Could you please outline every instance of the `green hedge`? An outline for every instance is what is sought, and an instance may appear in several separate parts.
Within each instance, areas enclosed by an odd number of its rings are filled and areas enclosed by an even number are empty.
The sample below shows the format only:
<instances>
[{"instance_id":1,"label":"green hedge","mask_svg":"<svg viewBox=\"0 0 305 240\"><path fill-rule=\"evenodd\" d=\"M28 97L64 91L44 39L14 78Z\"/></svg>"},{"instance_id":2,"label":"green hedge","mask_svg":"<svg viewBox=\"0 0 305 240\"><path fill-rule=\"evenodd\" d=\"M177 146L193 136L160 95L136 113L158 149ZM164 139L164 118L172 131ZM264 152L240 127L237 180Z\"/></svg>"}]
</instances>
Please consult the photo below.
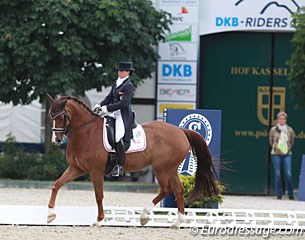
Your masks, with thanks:
<instances>
[{"instance_id":1,"label":"green hedge","mask_svg":"<svg viewBox=\"0 0 305 240\"><path fill-rule=\"evenodd\" d=\"M6 141L2 145L2 152L0 158L0 178L20 179L37 180L56 180L64 172L68 165L65 158L65 151L57 147L53 146L49 154L44 154L32 152L24 152L23 146L17 148L15 138L12 134L9 134Z\"/></svg>"}]
</instances>

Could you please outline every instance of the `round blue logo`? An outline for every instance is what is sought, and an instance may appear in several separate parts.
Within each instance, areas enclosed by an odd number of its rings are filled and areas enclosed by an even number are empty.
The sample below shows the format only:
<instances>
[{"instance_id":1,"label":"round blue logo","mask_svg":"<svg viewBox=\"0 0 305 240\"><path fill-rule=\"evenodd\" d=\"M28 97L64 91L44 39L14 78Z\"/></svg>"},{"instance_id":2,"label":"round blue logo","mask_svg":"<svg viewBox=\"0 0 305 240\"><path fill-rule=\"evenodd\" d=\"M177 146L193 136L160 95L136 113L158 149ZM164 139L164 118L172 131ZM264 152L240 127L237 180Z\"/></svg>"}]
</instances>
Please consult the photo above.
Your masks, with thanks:
<instances>
[{"instance_id":1,"label":"round blue logo","mask_svg":"<svg viewBox=\"0 0 305 240\"><path fill-rule=\"evenodd\" d=\"M207 118L200 114L196 113L193 114L190 114L183 118L179 125L179 127L180 127L196 131L197 132L204 138L208 146L212 139L212 127L210 123Z\"/></svg>"},{"instance_id":2,"label":"round blue logo","mask_svg":"<svg viewBox=\"0 0 305 240\"><path fill-rule=\"evenodd\" d=\"M212 128L210 123L207 118L202 115L197 113L193 113L186 116L182 119L179 125L179 127L185 128L188 129L195 131L201 135L205 140L207 144L208 145L209 145L212 139ZM193 155L191 149L185 160L179 165L178 169L178 173L181 174L188 175L192 175L196 172L197 164L197 160L195 156Z\"/></svg>"}]
</instances>

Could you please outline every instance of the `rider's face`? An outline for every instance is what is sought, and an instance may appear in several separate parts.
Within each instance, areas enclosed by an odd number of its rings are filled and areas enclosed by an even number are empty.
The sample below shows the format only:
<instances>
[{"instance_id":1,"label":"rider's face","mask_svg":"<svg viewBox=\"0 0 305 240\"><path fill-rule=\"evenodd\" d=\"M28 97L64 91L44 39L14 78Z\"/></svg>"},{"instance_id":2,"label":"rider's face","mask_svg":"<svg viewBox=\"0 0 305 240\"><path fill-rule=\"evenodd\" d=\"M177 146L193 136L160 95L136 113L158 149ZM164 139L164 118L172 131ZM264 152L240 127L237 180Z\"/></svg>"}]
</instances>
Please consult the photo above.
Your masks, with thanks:
<instances>
[{"instance_id":1,"label":"rider's face","mask_svg":"<svg viewBox=\"0 0 305 240\"><path fill-rule=\"evenodd\" d=\"M130 72L131 71L118 71L118 74L119 78L124 78L128 76L129 76Z\"/></svg>"}]
</instances>

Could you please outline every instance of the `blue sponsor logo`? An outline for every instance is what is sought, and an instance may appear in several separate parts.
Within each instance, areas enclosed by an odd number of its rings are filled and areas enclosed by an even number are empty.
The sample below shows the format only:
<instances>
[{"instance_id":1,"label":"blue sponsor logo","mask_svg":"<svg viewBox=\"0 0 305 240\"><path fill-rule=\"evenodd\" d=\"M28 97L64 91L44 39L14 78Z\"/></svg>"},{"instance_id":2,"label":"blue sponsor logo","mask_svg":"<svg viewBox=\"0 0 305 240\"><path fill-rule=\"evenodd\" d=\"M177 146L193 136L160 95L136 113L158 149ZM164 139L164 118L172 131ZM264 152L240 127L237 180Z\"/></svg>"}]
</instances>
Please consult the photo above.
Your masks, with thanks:
<instances>
[{"instance_id":1,"label":"blue sponsor logo","mask_svg":"<svg viewBox=\"0 0 305 240\"><path fill-rule=\"evenodd\" d=\"M282 11L284 10L290 15L296 12L300 9L300 4L297 3L297 0L276 0L278 1L264 0L266 1L261 0L258 5L256 5L250 12L258 17L253 17L251 16L238 18L233 16L217 16L215 19L215 27L227 27L232 28L236 27L257 28L285 28L289 27L289 20L287 15L281 17L282 13L277 17L268 16L268 12L275 11ZM237 7L246 5L251 0L238 0L234 5ZM253 5L250 6L253 8Z\"/></svg>"},{"instance_id":2,"label":"blue sponsor logo","mask_svg":"<svg viewBox=\"0 0 305 240\"><path fill-rule=\"evenodd\" d=\"M180 121L179 126L180 127L192 130L197 132L202 136L203 136L207 144L208 145L209 145L212 139L212 128L211 124L207 118L201 114L199 113L193 113L186 116ZM195 157L194 156L191 151L190 151L184 162L181 163L178 168L178 173L181 174L187 175L191 175L195 174L197 166L197 162Z\"/></svg>"},{"instance_id":3,"label":"blue sponsor logo","mask_svg":"<svg viewBox=\"0 0 305 240\"><path fill-rule=\"evenodd\" d=\"M193 113L184 117L179 124L179 127L186 128L197 132L202 136L203 136L208 146L210 144L212 137L212 128L211 124L207 118L201 114L197 113Z\"/></svg>"},{"instance_id":4,"label":"blue sponsor logo","mask_svg":"<svg viewBox=\"0 0 305 240\"><path fill-rule=\"evenodd\" d=\"M239 21L238 18L234 17L216 17L216 26L219 27L223 27L221 26L228 27L237 27L239 25Z\"/></svg>"},{"instance_id":5,"label":"blue sponsor logo","mask_svg":"<svg viewBox=\"0 0 305 240\"><path fill-rule=\"evenodd\" d=\"M162 76L165 77L173 76L174 77L191 77L192 75L192 66L188 64L163 64L162 67Z\"/></svg>"}]
</instances>

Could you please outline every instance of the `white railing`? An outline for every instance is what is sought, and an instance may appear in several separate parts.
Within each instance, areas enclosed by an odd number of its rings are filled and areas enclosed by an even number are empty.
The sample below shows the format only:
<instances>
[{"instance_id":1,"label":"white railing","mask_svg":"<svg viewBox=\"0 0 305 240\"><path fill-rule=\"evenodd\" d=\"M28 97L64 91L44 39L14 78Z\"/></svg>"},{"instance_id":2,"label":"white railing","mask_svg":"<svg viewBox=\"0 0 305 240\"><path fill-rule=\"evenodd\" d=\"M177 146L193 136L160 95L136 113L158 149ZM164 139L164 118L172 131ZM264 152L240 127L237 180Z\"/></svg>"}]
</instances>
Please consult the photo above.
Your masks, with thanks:
<instances>
[{"instance_id":1,"label":"white railing","mask_svg":"<svg viewBox=\"0 0 305 240\"><path fill-rule=\"evenodd\" d=\"M186 208L186 222L180 225L184 228L196 227L200 228L209 227L225 227L230 228L234 227L251 228L265 228L288 229L301 229L305 230L305 211L266 210L240 209L206 209ZM0 224L13 224L36 225L70 225L74 226L87 225L91 225L96 219L98 209L94 206L59 206L55 209L57 217L51 224L47 224L47 214L48 210L46 206L12 205L0 205ZM140 226L140 215L142 211L143 207L104 207L105 217L103 221L105 226ZM146 226L151 227L170 227L177 219L177 208L154 208L149 215L150 220Z\"/></svg>"}]
</instances>

